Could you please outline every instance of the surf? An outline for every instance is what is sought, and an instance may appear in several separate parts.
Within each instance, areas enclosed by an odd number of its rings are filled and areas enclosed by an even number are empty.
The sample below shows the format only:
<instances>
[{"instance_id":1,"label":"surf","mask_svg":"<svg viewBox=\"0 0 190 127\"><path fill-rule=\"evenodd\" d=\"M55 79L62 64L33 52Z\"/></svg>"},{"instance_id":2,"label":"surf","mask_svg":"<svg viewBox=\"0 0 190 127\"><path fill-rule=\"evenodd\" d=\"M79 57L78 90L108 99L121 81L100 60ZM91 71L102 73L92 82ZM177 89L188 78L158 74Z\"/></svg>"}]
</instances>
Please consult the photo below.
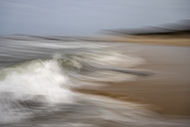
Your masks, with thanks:
<instances>
[{"instance_id":1,"label":"surf","mask_svg":"<svg viewBox=\"0 0 190 127\"><path fill-rule=\"evenodd\" d=\"M78 43L80 47L83 42L79 42L72 44L65 43L66 46L71 45L72 49L77 47L76 53L70 53L62 51L46 55L47 51L43 52L46 57L43 57L36 55L30 59L26 59L26 55L20 58L25 58L25 60L18 59L19 62L12 63L2 67L0 71L0 124L6 126L34 126L32 125L41 126L82 126L80 127L89 126L124 126L157 125L159 126L167 124L169 126L185 126L188 124L182 124L179 122L170 122L164 118L155 111L150 109L151 105L137 103L137 102L124 101L114 98L106 96L89 94L82 92L76 91L77 88L84 89L100 89L106 85L106 82L119 82L137 80L139 76L151 76L150 72L146 70L142 71L143 70L134 69L134 67L144 63L146 61L142 58L128 55L111 47L107 47L100 43L96 44L86 43L86 50L79 50ZM26 48L31 49L38 45L30 45L23 43L21 45ZM42 43L39 47L48 47L46 42L39 42ZM21 50L14 49L19 55ZM55 48L55 49L61 45L59 42ZM61 47L65 47L63 43Z\"/></svg>"}]
</instances>

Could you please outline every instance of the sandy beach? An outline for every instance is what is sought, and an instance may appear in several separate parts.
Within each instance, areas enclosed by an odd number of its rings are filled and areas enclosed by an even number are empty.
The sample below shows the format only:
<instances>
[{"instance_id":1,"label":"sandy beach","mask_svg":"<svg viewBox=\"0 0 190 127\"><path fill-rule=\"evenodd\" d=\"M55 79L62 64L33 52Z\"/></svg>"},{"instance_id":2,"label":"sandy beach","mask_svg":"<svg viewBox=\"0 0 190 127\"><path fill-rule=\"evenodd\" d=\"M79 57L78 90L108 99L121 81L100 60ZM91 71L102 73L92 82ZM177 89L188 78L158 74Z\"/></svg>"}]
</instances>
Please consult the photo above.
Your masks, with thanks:
<instances>
[{"instance_id":1,"label":"sandy beach","mask_svg":"<svg viewBox=\"0 0 190 127\"><path fill-rule=\"evenodd\" d=\"M130 43L125 45L129 47L132 46L140 48L139 55L146 60L145 64L136 67L134 68L143 69L153 72L152 76L143 77L139 77L136 81L132 81L116 83L109 82L106 87L102 88L98 90L87 90L83 89L77 90L83 93L93 94L106 96L123 100L132 101L145 104L149 104L160 113L166 115L178 116L182 116L189 117L190 115L190 98L189 100L190 94L190 60L189 56L190 52L190 47L166 46L158 46L150 45L132 44Z\"/></svg>"}]
</instances>

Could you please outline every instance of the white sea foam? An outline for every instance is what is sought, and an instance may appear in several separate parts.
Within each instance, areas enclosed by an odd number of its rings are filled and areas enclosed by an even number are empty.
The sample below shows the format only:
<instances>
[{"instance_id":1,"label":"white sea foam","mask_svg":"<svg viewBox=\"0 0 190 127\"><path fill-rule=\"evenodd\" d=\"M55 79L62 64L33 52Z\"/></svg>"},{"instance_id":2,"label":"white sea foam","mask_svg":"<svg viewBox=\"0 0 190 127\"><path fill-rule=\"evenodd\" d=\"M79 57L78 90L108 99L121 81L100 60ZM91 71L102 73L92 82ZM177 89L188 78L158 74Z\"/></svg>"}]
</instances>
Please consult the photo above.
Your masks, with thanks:
<instances>
[{"instance_id":1,"label":"white sea foam","mask_svg":"<svg viewBox=\"0 0 190 127\"><path fill-rule=\"evenodd\" d=\"M39 101L43 101L43 103L53 104L54 103L72 103L73 101L72 96L73 98L74 93L70 90L68 89L71 87L71 83L69 81L68 76L64 75L57 62L53 60L42 61L40 60L34 60L36 61L27 62L23 64L17 65L13 67L6 68L0 71L1 78L0 79L0 89L1 97L5 93L7 93L11 95L8 99L8 97L5 98L3 97L0 98L0 110L1 114L0 118L0 122L10 121L9 119L18 115L23 118L26 115L22 116L24 114L12 110L11 108L12 102L18 103L17 102L18 101L26 101L31 100L35 98L39 100L41 96L43 99ZM14 116L13 116L9 114L14 114Z\"/></svg>"},{"instance_id":2,"label":"white sea foam","mask_svg":"<svg viewBox=\"0 0 190 127\"><path fill-rule=\"evenodd\" d=\"M133 57L126 54L123 54L118 52L107 50L109 51L105 50L97 53L92 53L94 54L90 53L85 55L89 58L89 61L93 61L92 62L97 64L98 65L109 66L114 67L118 67L122 66L127 67L132 67L145 63L145 60L141 58L137 57Z\"/></svg>"},{"instance_id":3,"label":"white sea foam","mask_svg":"<svg viewBox=\"0 0 190 127\"><path fill-rule=\"evenodd\" d=\"M66 75L63 74L61 70L56 61L50 60L44 61L38 60L27 63L29 62L20 65L18 66L7 68L4 69L0 72L3 78L1 79L0 83L1 91L14 93L16 98L18 97L19 98L24 95L24 96L28 94L31 95L45 95L49 102L57 102L61 100L59 99L63 99L65 102L69 102L70 100L69 96L70 90L68 90L70 86L69 80ZM65 87L62 90L61 87Z\"/></svg>"}]
</instances>

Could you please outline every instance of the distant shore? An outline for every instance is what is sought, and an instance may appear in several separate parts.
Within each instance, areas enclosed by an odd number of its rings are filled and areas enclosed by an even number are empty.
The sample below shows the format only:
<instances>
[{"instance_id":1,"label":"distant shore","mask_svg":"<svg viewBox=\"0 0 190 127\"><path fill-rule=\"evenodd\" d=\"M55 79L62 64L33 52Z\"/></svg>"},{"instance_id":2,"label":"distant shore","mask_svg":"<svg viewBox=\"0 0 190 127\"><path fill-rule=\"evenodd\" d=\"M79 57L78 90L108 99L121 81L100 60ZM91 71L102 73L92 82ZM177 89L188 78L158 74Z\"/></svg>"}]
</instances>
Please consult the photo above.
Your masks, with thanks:
<instances>
[{"instance_id":1,"label":"distant shore","mask_svg":"<svg viewBox=\"0 0 190 127\"><path fill-rule=\"evenodd\" d=\"M178 46L188 46L189 48L190 44L190 36L189 38L179 37L159 37L149 36L145 37L141 36L123 37L117 36L113 37L115 36L111 36L109 37L105 37L105 40L108 41L120 42L131 43L145 44L148 45L163 45Z\"/></svg>"},{"instance_id":2,"label":"distant shore","mask_svg":"<svg viewBox=\"0 0 190 127\"><path fill-rule=\"evenodd\" d=\"M160 45L164 45L183 46L190 46L190 28L189 24L190 20L186 20L180 23L170 24L166 24L163 26L150 26L142 28L127 29L123 29L107 30L106 31L108 34L116 37L111 37L107 40L121 42L136 43L143 44Z\"/></svg>"}]
</instances>

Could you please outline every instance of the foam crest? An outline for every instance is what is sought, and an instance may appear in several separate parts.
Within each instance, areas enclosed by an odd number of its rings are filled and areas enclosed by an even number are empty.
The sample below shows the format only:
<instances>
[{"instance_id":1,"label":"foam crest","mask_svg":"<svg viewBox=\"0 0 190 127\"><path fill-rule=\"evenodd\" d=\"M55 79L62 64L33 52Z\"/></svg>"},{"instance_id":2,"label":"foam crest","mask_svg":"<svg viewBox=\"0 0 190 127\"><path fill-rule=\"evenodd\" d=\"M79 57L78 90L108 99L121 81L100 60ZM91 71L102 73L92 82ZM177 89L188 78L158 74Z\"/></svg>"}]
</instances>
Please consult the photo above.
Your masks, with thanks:
<instances>
[{"instance_id":1,"label":"foam crest","mask_svg":"<svg viewBox=\"0 0 190 127\"><path fill-rule=\"evenodd\" d=\"M63 101L68 102L70 101L69 95L70 95L69 85L70 85L68 77L64 75L57 62L53 60L48 60L44 61L40 60L33 60L35 61L28 62L1 70L0 74L4 77L0 82L1 91L14 93L16 98L21 98L21 96L30 95L44 95L49 102L59 102L61 98Z\"/></svg>"}]
</instances>

